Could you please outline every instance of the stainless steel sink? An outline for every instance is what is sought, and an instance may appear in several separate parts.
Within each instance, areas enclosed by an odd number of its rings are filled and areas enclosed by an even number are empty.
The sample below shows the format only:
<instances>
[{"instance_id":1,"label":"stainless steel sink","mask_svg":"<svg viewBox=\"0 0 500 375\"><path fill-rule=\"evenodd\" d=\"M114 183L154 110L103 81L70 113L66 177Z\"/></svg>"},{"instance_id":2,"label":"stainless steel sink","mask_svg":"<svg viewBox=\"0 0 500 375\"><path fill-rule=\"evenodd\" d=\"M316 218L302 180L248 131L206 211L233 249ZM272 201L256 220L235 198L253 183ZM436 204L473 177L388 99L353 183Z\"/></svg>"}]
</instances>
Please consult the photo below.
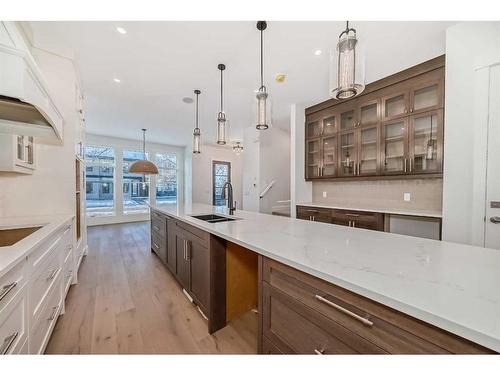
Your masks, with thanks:
<instances>
[{"instance_id":1,"label":"stainless steel sink","mask_svg":"<svg viewBox=\"0 0 500 375\"><path fill-rule=\"evenodd\" d=\"M234 221L237 219L235 218L231 218L223 216L212 214L207 214L205 215L192 215L192 217L201 220L211 223Z\"/></svg>"}]
</instances>

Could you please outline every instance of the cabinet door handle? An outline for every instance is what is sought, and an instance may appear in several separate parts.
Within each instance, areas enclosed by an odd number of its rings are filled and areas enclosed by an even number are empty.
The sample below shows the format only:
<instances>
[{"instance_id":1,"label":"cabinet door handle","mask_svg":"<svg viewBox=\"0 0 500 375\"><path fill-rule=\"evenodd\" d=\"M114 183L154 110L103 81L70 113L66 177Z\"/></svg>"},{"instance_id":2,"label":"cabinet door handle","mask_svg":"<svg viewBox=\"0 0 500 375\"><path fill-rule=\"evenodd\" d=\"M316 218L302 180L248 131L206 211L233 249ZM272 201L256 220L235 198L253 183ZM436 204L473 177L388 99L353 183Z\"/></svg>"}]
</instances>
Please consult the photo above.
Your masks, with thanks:
<instances>
[{"instance_id":1,"label":"cabinet door handle","mask_svg":"<svg viewBox=\"0 0 500 375\"><path fill-rule=\"evenodd\" d=\"M494 217L490 217L490 222L494 224L500 224L500 217L498 216L492 216ZM1 297L0 299L1 301Z\"/></svg>"},{"instance_id":2,"label":"cabinet door handle","mask_svg":"<svg viewBox=\"0 0 500 375\"><path fill-rule=\"evenodd\" d=\"M373 326L373 322L365 318L360 316L341 306L332 302L325 298L319 295L315 295L316 299L341 312L359 321L365 325L370 327Z\"/></svg>"},{"instance_id":3,"label":"cabinet door handle","mask_svg":"<svg viewBox=\"0 0 500 375\"><path fill-rule=\"evenodd\" d=\"M48 319L50 321L54 320L56 317L59 306L59 305L55 306L54 306L52 310L52 314L51 315Z\"/></svg>"},{"instance_id":4,"label":"cabinet door handle","mask_svg":"<svg viewBox=\"0 0 500 375\"><path fill-rule=\"evenodd\" d=\"M413 110L415 109L411 108L410 109L410 113L413 113Z\"/></svg>"},{"instance_id":5,"label":"cabinet door handle","mask_svg":"<svg viewBox=\"0 0 500 375\"><path fill-rule=\"evenodd\" d=\"M154 242L153 243L154 247L158 250L159 250L159 246Z\"/></svg>"},{"instance_id":6,"label":"cabinet door handle","mask_svg":"<svg viewBox=\"0 0 500 375\"><path fill-rule=\"evenodd\" d=\"M359 217L359 214L345 213L345 216L354 217Z\"/></svg>"},{"instance_id":7,"label":"cabinet door handle","mask_svg":"<svg viewBox=\"0 0 500 375\"><path fill-rule=\"evenodd\" d=\"M17 283L18 282L13 282L9 284L2 287L2 291L0 293L0 301L1 301L8 295L10 291L16 287Z\"/></svg>"},{"instance_id":8,"label":"cabinet door handle","mask_svg":"<svg viewBox=\"0 0 500 375\"><path fill-rule=\"evenodd\" d=\"M349 219L349 223L348 226L351 227L351 221Z\"/></svg>"},{"instance_id":9,"label":"cabinet door handle","mask_svg":"<svg viewBox=\"0 0 500 375\"><path fill-rule=\"evenodd\" d=\"M191 241L186 241L186 259L188 262L191 258Z\"/></svg>"},{"instance_id":10,"label":"cabinet door handle","mask_svg":"<svg viewBox=\"0 0 500 375\"><path fill-rule=\"evenodd\" d=\"M158 226L154 225L153 227L156 231L160 231L160 228Z\"/></svg>"},{"instance_id":11,"label":"cabinet door handle","mask_svg":"<svg viewBox=\"0 0 500 375\"><path fill-rule=\"evenodd\" d=\"M353 229L355 226L355 222L353 219L352 224Z\"/></svg>"},{"instance_id":12,"label":"cabinet door handle","mask_svg":"<svg viewBox=\"0 0 500 375\"><path fill-rule=\"evenodd\" d=\"M317 350L319 349L314 349L314 353L317 355L323 355L325 350L326 349L321 349Z\"/></svg>"},{"instance_id":13,"label":"cabinet door handle","mask_svg":"<svg viewBox=\"0 0 500 375\"><path fill-rule=\"evenodd\" d=\"M404 171L406 174L407 170L407 158L404 158Z\"/></svg>"},{"instance_id":14,"label":"cabinet door handle","mask_svg":"<svg viewBox=\"0 0 500 375\"><path fill-rule=\"evenodd\" d=\"M183 239L183 259L186 260L186 241L187 240Z\"/></svg>"},{"instance_id":15,"label":"cabinet door handle","mask_svg":"<svg viewBox=\"0 0 500 375\"><path fill-rule=\"evenodd\" d=\"M54 278L58 272L59 269L57 268L53 270L50 275L47 279L47 281L49 281L53 279L54 279Z\"/></svg>"},{"instance_id":16,"label":"cabinet door handle","mask_svg":"<svg viewBox=\"0 0 500 375\"><path fill-rule=\"evenodd\" d=\"M316 167L318 168L318 177L322 176L321 175L321 170L320 166Z\"/></svg>"},{"instance_id":17,"label":"cabinet door handle","mask_svg":"<svg viewBox=\"0 0 500 375\"><path fill-rule=\"evenodd\" d=\"M0 353L3 355L7 354L10 348L16 339L19 333L20 332L15 332L15 333L5 338L3 342L2 346L0 349Z\"/></svg>"}]
</instances>

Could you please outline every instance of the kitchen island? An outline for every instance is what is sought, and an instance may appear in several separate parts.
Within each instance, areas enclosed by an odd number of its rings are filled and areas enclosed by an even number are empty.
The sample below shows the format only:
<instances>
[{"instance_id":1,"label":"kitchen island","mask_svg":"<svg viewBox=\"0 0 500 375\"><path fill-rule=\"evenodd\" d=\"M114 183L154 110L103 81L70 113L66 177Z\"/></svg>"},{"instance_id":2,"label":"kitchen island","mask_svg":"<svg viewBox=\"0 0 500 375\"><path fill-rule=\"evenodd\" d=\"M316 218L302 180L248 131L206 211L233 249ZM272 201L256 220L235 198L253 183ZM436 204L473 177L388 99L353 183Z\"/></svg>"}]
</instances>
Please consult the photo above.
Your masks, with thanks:
<instances>
[{"instance_id":1,"label":"kitchen island","mask_svg":"<svg viewBox=\"0 0 500 375\"><path fill-rule=\"evenodd\" d=\"M283 279L306 277L305 285L314 285L315 290L322 290L323 284L338 288L339 293L352 293L351 297L360 301L352 310L343 302L334 304L331 299L323 296L334 295L336 291L328 291L321 295L314 294L315 302L322 303L345 315L351 314L354 320L367 327L379 326L375 311L386 307L391 315L395 312L402 313L405 333L411 326L418 330L437 328L467 340L478 345L472 352L500 351L500 295L497 288L500 283L500 252L496 250L340 226L244 211L236 211L232 221L211 223L191 217L195 215L216 214L229 217L225 208L198 204L187 206L152 206L153 213L167 216L166 228L169 218L207 234L216 245L216 258L209 256L210 280L219 280L208 286L210 299L221 301L226 298L213 296L224 293L216 287L223 288L221 281L213 276L226 270L215 261L224 257L224 241L259 254L259 310L262 318L268 288L266 283L273 283L272 276L281 272L288 275ZM259 338L260 352L266 352L266 340ZM357 331L358 327L346 327L361 337L365 334ZM300 299L299 285L295 283L296 298ZM375 303L375 307L358 308L367 303ZM189 258L183 242L184 258ZM265 316L261 319L261 325L267 325ZM383 352L392 352L383 346ZM212 305L208 310L220 308ZM446 352L455 352L447 347ZM168 238L169 227L165 231ZM266 328L260 326L260 332ZM322 348L316 350L321 354Z\"/></svg>"}]
</instances>

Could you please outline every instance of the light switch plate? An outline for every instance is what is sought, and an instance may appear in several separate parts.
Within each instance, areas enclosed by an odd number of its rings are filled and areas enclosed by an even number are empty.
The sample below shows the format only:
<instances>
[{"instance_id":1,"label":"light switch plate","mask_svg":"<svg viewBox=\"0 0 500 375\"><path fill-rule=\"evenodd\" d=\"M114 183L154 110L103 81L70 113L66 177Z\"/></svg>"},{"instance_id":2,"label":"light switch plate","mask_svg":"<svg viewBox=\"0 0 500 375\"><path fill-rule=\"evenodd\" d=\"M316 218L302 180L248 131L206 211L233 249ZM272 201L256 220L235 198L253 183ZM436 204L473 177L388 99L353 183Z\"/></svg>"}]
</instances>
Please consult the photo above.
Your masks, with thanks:
<instances>
[{"instance_id":1,"label":"light switch plate","mask_svg":"<svg viewBox=\"0 0 500 375\"><path fill-rule=\"evenodd\" d=\"M325 191L324 190L322 194L323 198L326 198L327 196L327 192Z\"/></svg>"},{"instance_id":2,"label":"light switch plate","mask_svg":"<svg viewBox=\"0 0 500 375\"><path fill-rule=\"evenodd\" d=\"M404 198L403 196L404 201L408 201L407 202L411 201L411 193L404 193Z\"/></svg>"}]
</instances>

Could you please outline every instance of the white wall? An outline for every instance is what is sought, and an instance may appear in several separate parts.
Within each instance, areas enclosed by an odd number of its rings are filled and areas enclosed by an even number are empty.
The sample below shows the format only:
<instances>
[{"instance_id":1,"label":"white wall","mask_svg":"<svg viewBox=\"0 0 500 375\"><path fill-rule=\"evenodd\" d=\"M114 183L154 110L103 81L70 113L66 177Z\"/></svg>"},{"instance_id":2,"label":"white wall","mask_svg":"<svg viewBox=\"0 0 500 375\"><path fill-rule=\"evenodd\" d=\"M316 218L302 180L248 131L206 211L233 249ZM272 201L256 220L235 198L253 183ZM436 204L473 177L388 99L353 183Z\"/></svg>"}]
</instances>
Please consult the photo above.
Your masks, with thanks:
<instances>
[{"instance_id":1,"label":"white wall","mask_svg":"<svg viewBox=\"0 0 500 375\"><path fill-rule=\"evenodd\" d=\"M64 141L62 145L43 142L35 138L35 147L37 168L32 175L0 174L0 217L14 217L59 214L75 214L75 150L74 139L76 130L79 125L79 120L76 105L76 87L77 78L72 61L32 47L32 53L47 82L50 91L64 119Z\"/></svg>"},{"instance_id":2,"label":"white wall","mask_svg":"<svg viewBox=\"0 0 500 375\"><path fill-rule=\"evenodd\" d=\"M123 214L123 190L122 186L123 176L123 150L142 150L143 146L141 141L131 140L119 138L102 136L93 134L87 134L86 141L88 145L103 145L113 147L115 152L114 198L115 208L115 215L111 216L97 216L88 218L88 225L96 225L116 223L142 221L149 220L149 214L145 213ZM177 188L178 196L178 202L184 202L184 148L162 144L146 142L146 152L150 155L157 153L173 153L177 155L178 175L178 184ZM150 201L153 205L155 201L155 191L150 190ZM153 180L156 177L152 176Z\"/></svg>"},{"instance_id":3,"label":"white wall","mask_svg":"<svg viewBox=\"0 0 500 375\"><path fill-rule=\"evenodd\" d=\"M192 202L197 203L203 203L212 205L213 188L212 161L223 161L231 163L231 182L233 186L233 191L234 199L237 203L237 208L241 210L243 201L242 188L243 154L238 156L232 149L232 147L226 147L203 145L201 154L192 154Z\"/></svg>"},{"instance_id":4,"label":"white wall","mask_svg":"<svg viewBox=\"0 0 500 375\"><path fill-rule=\"evenodd\" d=\"M484 236L484 224L486 165L487 125L488 78L480 68L488 64L500 54L500 22L465 22L448 28L446 36L446 82L444 153L443 208L443 240L483 246Z\"/></svg>"},{"instance_id":5,"label":"white wall","mask_svg":"<svg viewBox=\"0 0 500 375\"><path fill-rule=\"evenodd\" d=\"M259 196L260 180L259 176L260 160L260 154L259 131L254 128L256 127L249 127L244 130L244 140L243 165L244 170L243 177L243 210L258 212L259 210Z\"/></svg>"},{"instance_id":6,"label":"white wall","mask_svg":"<svg viewBox=\"0 0 500 375\"><path fill-rule=\"evenodd\" d=\"M290 181L291 217L296 217L296 204L303 202L312 202L312 183L305 181L305 164L304 160L305 150L305 133L304 129L305 123L305 107L297 104L292 104L290 110L290 126L291 132L290 137L291 151L290 155L291 160L290 167Z\"/></svg>"}]
</instances>

